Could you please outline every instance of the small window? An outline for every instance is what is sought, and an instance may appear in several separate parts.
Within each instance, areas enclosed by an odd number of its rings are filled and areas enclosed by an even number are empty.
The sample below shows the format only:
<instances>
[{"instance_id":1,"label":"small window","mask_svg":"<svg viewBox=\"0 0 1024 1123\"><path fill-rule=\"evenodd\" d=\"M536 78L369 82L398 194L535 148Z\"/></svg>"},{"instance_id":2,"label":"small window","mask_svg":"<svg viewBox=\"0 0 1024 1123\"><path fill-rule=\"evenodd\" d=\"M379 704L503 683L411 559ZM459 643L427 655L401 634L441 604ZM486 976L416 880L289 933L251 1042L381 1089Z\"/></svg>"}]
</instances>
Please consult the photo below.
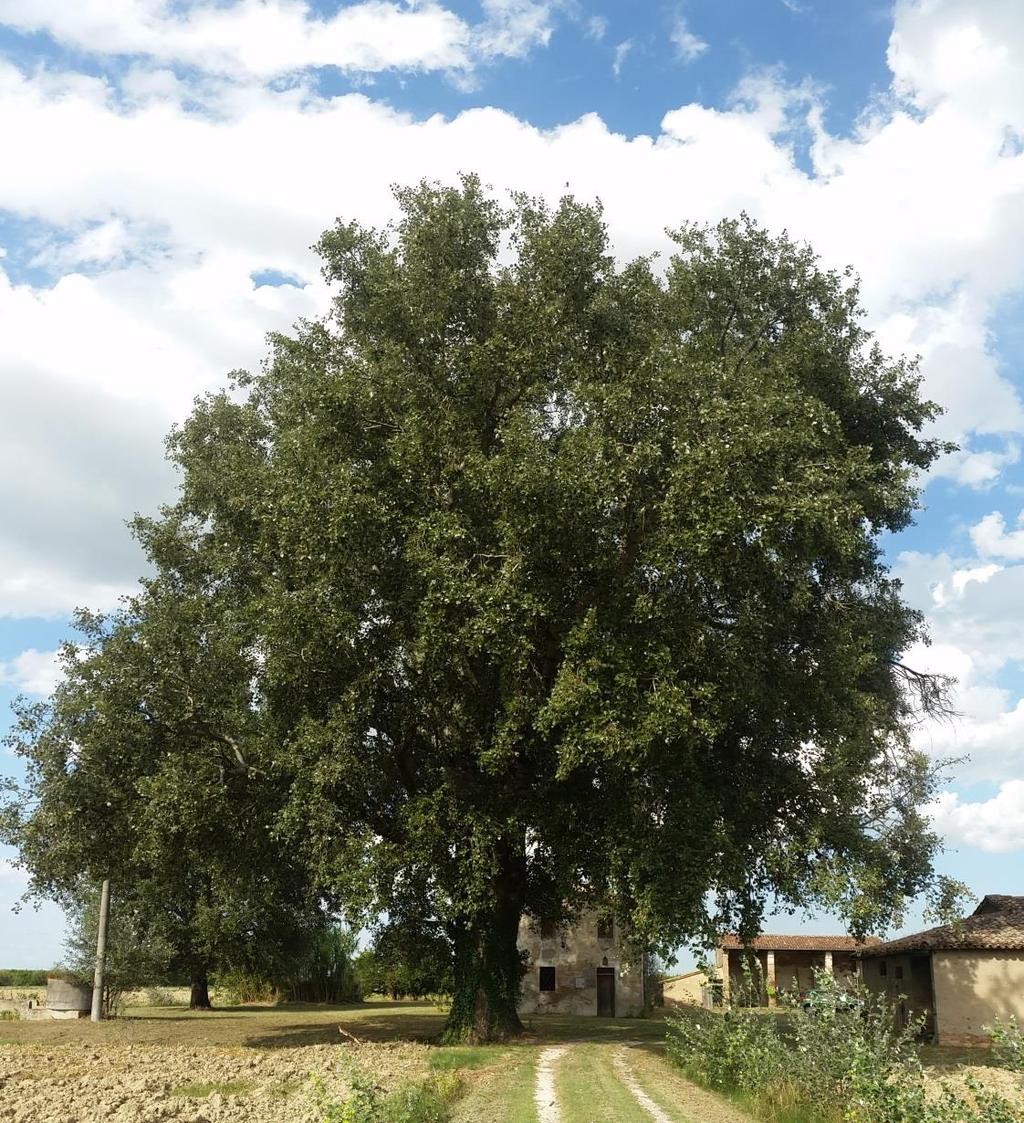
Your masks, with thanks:
<instances>
[{"instance_id":1,"label":"small window","mask_svg":"<svg viewBox=\"0 0 1024 1123\"><path fill-rule=\"evenodd\" d=\"M545 991L552 992L556 990L556 968L553 966L541 966L539 969L539 990L543 992Z\"/></svg>"},{"instance_id":2,"label":"small window","mask_svg":"<svg viewBox=\"0 0 1024 1123\"><path fill-rule=\"evenodd\" d=\"M894 971L896 979L902 979L904 975L903 966L901 965L896 965Z\"/></svg>"},{"instance_id":3,"label":"small window","mask_svg":"<svg viewBox=\"0 0 1024 1123\"><path fill-rule=\"evenodd\" d=\"M888 973L887 968L887 962L884 960L880 960L878 967L878 972L880 976L887 976Z\"/></svg>"},{"instance_id":4,"label":"small window","mask_svg":"<svg viewBox=\"0 0 1024 1123\"><path fill-rule=\"evenodd\" d=\"M614 938L614 924L612 918L603 918L598 921L597 928L597 939L603 941L612 941Z\"/></svg>"},{"instance_id":5,"label":"small window","mask_svg":"<svg viewBox=\"0 0 1024 1123\"><path fill-rule=\"evenodd\" d=\"M549 919L541 920L540 927L541 939L554 939L557 933L557 925L556 921Z\"/></svg>"}]
</instances>

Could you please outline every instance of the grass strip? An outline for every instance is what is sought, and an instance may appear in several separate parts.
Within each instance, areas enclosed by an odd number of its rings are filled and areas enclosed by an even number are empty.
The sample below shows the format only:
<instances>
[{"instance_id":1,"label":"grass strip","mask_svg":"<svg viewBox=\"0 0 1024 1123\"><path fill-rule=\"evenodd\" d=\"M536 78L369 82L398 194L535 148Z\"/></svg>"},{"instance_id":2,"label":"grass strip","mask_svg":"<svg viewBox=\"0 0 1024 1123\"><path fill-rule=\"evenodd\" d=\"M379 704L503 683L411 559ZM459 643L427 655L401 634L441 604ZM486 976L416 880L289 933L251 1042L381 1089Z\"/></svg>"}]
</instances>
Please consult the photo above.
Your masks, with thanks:
<instances>
[{"instance_id":1,"label":"grass strip","mask_svg":"<svg viewBox=\"0 0 1024 1123\"><path fill-rule=\"evenodd\" d=\"M556 1093L564 1123L650 1123L649 1117L618 1078L612 1065L612 1050L616 1047L591 1044L572 1046L559 1063L556 1075Z\"/></svg>"},{"instance_id":2,"label":"grass strip","mask_svg":"<svg viewBox=\"0 0 1024 1123\"><path fill-rule=\"evenodd\" d=\"M482 1074L475 1080L464 1100L458 1105L453 1117L455 1123L535 1123L537 1118L534 1103L534 1094L538 1051L534 1048L520 1047L506 1053L504 1061L491 1072Z\"/></svg>"}]
</instances>

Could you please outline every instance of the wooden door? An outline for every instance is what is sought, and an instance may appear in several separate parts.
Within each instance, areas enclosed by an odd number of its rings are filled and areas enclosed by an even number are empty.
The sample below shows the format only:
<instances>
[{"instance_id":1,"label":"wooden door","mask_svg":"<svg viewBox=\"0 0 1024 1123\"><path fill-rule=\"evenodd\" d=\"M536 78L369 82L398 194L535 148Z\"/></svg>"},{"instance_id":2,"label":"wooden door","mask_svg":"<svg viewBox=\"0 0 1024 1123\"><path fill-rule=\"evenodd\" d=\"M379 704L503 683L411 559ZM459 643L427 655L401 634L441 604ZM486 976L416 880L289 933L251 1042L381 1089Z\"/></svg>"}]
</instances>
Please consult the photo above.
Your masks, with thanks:
<instances>
[{"instance_id":1,"label":"wooden door","mask_svg":"<svg viewBox=\"0 0 1024 1123\"><path fill-rule=\"evenodd\" d=\"M597 987L597 1016L615 1017L615 969L611 967L598 967L596 979Z\"/></svg>"}]
</instances>

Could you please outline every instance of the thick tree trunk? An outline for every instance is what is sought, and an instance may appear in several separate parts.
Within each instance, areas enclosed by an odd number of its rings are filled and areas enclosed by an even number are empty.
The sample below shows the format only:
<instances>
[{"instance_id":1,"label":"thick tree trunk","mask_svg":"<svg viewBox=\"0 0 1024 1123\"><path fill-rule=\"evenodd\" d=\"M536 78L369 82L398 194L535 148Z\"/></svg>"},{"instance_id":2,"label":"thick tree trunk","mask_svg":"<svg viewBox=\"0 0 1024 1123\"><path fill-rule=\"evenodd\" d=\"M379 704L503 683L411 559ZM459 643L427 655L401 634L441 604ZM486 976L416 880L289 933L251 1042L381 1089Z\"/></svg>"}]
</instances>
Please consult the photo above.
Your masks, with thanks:
<instances>
[{"instance_id":1,"label":"thick tree trunk","mask_svg":"<svg viewBox=\"0 0 1024 1123\"><path fill-rule=\"evenodd\" d=\"M191 991L189 1008L193 1010L208 1010L212 1009L209 993L209 984L207 967L194 967L191 974Z\"/></svg>"},{"instance_id":2,"label":"thick tree trunk","mask_svg":"<svg viewBox=\"0 0 1024 1123\"><path fill-rule=\"evenodd\" d=\"M524 903L525 868L522 856L505 853L494 889L494 904L489 911L463 922L455 934L454 995L444 1034L445 1042L477 1044L505 1040L524 1032L517 1010L520 991L522 968L517 944L518 926Z\"/></svg>"}]
</instances>

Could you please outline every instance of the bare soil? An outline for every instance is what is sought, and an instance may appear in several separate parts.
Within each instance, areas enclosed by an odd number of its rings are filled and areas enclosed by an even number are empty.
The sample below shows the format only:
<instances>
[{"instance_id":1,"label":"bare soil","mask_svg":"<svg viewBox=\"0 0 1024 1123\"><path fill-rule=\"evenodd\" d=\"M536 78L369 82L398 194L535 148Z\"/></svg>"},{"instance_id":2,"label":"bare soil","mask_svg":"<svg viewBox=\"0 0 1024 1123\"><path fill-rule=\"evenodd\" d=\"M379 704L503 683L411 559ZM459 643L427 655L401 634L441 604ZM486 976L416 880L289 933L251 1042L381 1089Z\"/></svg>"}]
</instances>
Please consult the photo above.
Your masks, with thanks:
<instances>
[{"instance_id":1,"label":"bare soil","mask_svg":"<svg viewBox=\"0 0 1024 1123\"><path fill-rule=\"evenodd\" d=\"M444 1012L425 1004L368 1003L351 1009L305 1006L233 1008L195 1014L179 1007L136 1010L121 1018L95 1025L88 1020L0 1022L0 1122L21 1123L153 1123L160 1120L187 1123L308 1123L324 1116L316 1110L318 1080L331 1098L344 1098L347 1066L354 1062L385 1087L427 1075L431 1050L422 1040L440 1032Z\"/></svg>"},{"instance_id":2,"label":"bare soil","mask_svg":"<svg viewBox=\"0 0 1024 1123\"><path fill-rule=\"evenodd\" d=\"M344 1097L346 1064L354 1062L385 1086L394 1086L402 1077L419 1078L427 1073L427 1046L398 1042L387 1044L316 1045L268 1050L241 1047L141 1045L0 1045L0 1120L16 1123L154 1123L161 1120L188 1123L309 1123L324 1117L317 1109L315 1082L320 1081L326 1093L337 1100Z\"/></svg>"}]
</instances>

